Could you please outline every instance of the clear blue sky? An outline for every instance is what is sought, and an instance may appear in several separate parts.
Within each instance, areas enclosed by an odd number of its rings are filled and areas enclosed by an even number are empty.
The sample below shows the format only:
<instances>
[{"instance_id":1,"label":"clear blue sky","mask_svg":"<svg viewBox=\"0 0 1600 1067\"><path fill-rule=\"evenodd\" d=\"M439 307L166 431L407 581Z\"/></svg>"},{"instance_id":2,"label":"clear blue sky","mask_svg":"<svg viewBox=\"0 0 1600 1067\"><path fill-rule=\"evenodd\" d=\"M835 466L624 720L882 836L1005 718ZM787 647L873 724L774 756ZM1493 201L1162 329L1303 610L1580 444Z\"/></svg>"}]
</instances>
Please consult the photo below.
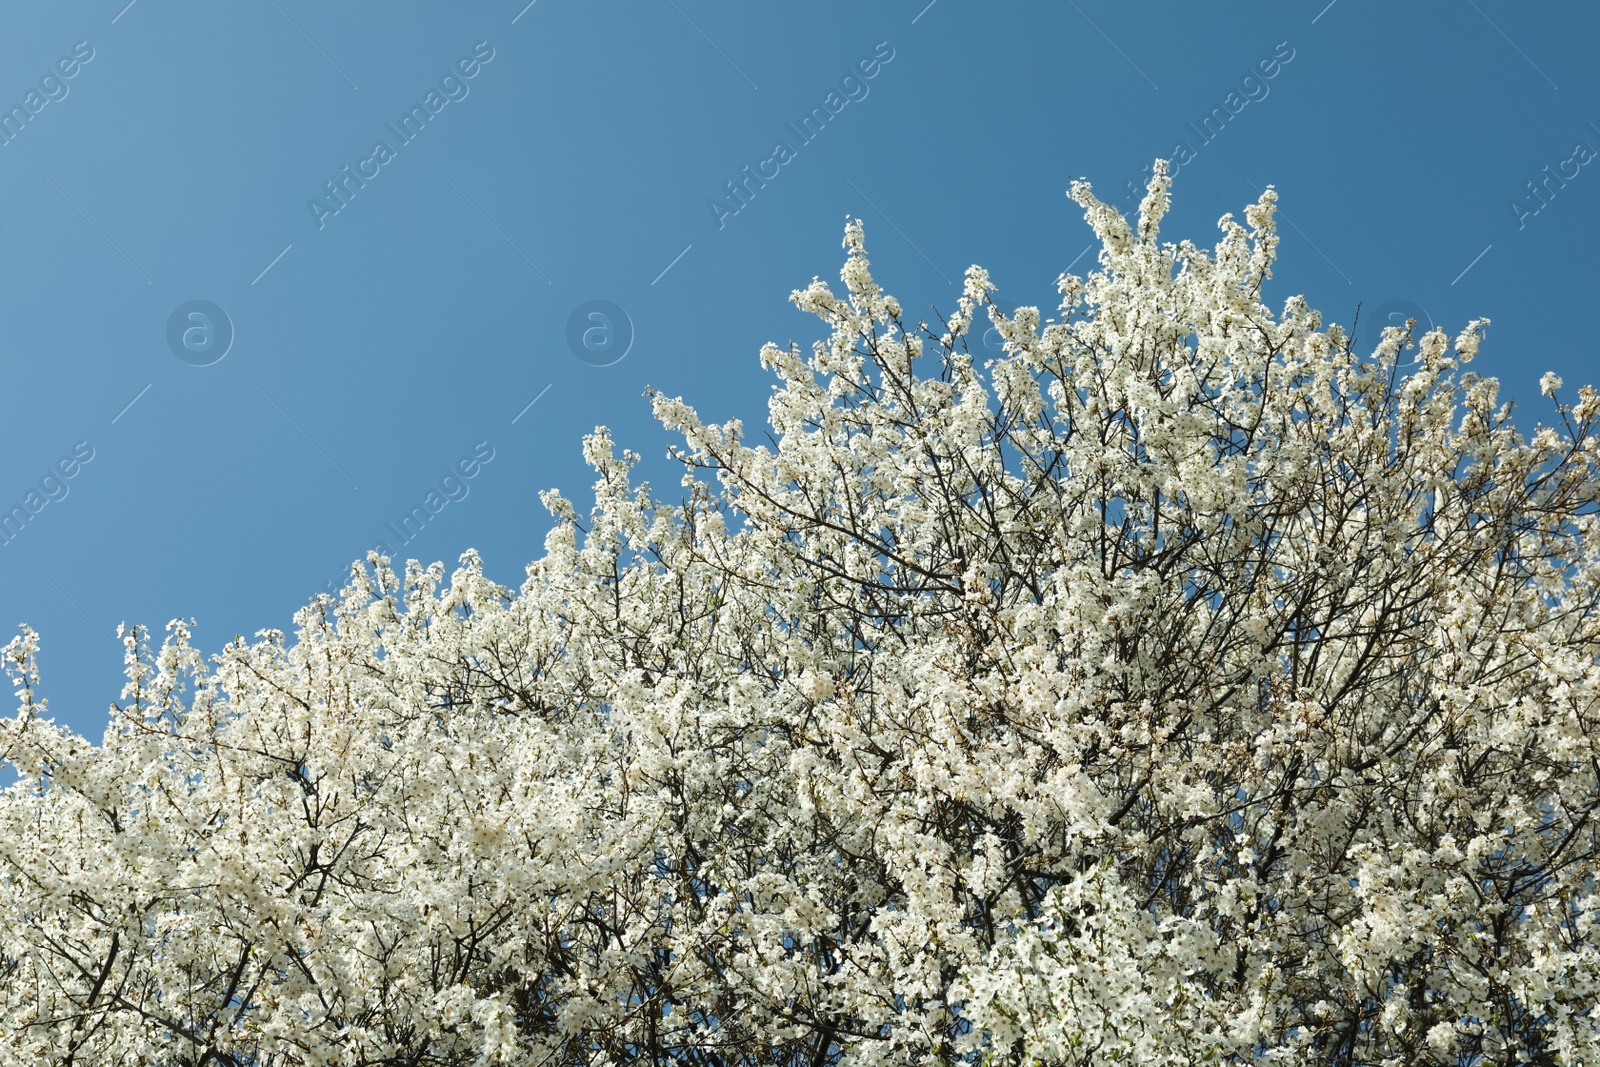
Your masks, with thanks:
<instances>
[{"instance_id":1,"label":"clear blue sky","mask_svg":"<svg viewBox=\"0 0 1600 1067\"><path fill-rule=\"evenodd\" d=\"M1494 320L1476 370L1500 376L1529 424L1550 412L1535 385L1542 370L1594 381L1595 236L1600 232L1600 75L1600 9L1569 3L1529 14L1510 0L1110 4L895 0L787 5L701 0L313 3L308 0L60 0L8 8L0 41L0 352L6 403L0 426L0 507L36 507L0 548L0 625L29 622L43 633L44 692L58 718L97 739L121 683L116 624L194 617L203 648L270 626L290 630L292 612L380 539L405 556L448 562L475 546L497 579L516 584L549 525L535 494L555 486L582 505L589 495L579 436L606 423L669 492L674 479L641 391L648 385L691 398L708 416L763 420L768 383L755 358L762 342L811 341L820 325L785 300L815 275L836 279L845 216L863 217L876 275L908 308L951 307L966 265L985 264L1008 301L1054 306L1053 281L1089 244L1080 211L1063 195L1071 176L1086 176L1108 198L1184 141L1166 235L1212 243L1215 220L1273 182L1281 193L1281 259L1269 302L1302 292L1333 321L1405 300L1453 331L1474 315ZM749 198L735 215L726 188L750 167ZM420 506L404 546L389 527Z\"/></svg>"}]
</instances>

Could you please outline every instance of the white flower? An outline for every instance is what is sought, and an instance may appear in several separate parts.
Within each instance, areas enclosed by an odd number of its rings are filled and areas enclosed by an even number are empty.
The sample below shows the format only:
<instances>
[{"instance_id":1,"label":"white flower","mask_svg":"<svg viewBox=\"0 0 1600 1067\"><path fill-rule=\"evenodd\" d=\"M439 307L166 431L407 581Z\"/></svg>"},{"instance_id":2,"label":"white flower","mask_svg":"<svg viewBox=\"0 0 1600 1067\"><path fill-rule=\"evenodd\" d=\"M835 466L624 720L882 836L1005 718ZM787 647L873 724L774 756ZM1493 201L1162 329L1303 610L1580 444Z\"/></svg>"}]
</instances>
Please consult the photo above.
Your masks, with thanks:
<instances>
[{"instance_id":1,"label":"white flower","mask_svg":"<svg viewBox=\"0 0 1600 1067\"><path fill-rule=\"evenodd\" d=\"M801 691L809 700L818 701L831 697L835 691L835 682L829 673L811 670L807 670L801 675L800 685Z\"/></svg>"},{"instance_id":2,"label":"white flower","mask_svg":"<svg viewBox=\"0 0 1600 1067\"><path fill-rule=\"evenodd\" d=\"M1275 312L1258 297L1274 261L1274 193L1224 222L1214 250L1157 241L1171 185L1159 166L1134 228L1076 183L1073 193L1100 239L1099 270L1062 282L1054 321L1025 306L1006 321L1006 355L982 367L963 338L995 286L972 266L942 328L901 333L900 305L870 273L863 225L848 223L842 296L817 280L792 298L821 322L812 345L767 346L770 439L654 394L655 417L681 441L679 500L657 499L604 428L583 439L593 504L543 495L554 524L520 589L500 587L468 551L454 571L372 556L344 592L206 660L180 622L154 650L144 629L123 631L127 684L100 745L49 720L30 629L1 652L18 713L0 721L0 754L21 776L0 798L0 1064L182 1063L208 1040L218 1054L297 1062L574 1063L789 1060L837 1049L839 1065L1001 1060L1157 1065L1303 1063L1315 1034L1339 1034L1351 1062L1386 1062L1424 1035L1433 1061L1473 1052L1543 1047L1588 1063L1600 1040L1593 1002L1600 876L1589 813L1598 810L1596 444L1573 448L1572 426L1511 433L1491 380L1458 377L1442 330L1422 337L1415 369L1392 387L1396 338L1367 358L1298 297ZM1461 363L1479 347L1480 319L1455 339ZM1600 415L1600 395L1585 386L1572 414Z\"/></svg>"}]
</instances>

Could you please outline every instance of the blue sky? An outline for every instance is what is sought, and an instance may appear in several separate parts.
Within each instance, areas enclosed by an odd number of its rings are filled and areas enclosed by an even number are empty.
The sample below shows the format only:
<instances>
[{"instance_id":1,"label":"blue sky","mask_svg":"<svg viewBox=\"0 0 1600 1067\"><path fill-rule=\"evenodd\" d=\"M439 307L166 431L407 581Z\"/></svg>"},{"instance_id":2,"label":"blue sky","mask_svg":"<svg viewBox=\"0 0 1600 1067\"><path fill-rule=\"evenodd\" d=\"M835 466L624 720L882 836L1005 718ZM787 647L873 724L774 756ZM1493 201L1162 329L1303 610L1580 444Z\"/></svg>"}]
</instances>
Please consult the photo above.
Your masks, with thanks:
<instances>
[{"instance_id":1,"label":"blue sky","mask_svg":"<svg viewBox=\"0 0 1600 1067\"><path fill-rule=\"evenodd\" d=\"M1494 320L1475 370L1501 377L1527 428L1550 411L1535 382L1553 368L1573 387L1596 376L1589 324L1600 201L1600 67L1592 61L1600 10L1570 4L1530 13L1507 0L1393 4L1364 0L1228 4L938 0L762 5L705 0L394 2L60 0L8 9L0 43L0 355L6 405L0 424L0 507L29 510L0 547L0 623L40 629L45 693L57 718L97 739L121 684L116 624L192 617L203 648L276 626L377 541L430 562L476 547L497 579L516 584L549 525L536 494L548 486L587 500L580 435L606 423L668 493L676 479L642 393L647 385L689 398L709 417L762 421L769 384L755 358L763 342L811 341L819 325L786 302L814 276L836 279L845 217L862 217L877 278L908 307L951 309L966 265L986 265L1006 301L1054 306L1053 281L1090 243L1080 212L1063 194L1074 175L1115 199L1159 156L1180 155L1166 237L1213 243L1215 221L1272 182L1280 192L1281 255L1270 303L1301 292L1333 322L1416 309L1453 332L1475 315Z\"/></svg>"}]
</instances>

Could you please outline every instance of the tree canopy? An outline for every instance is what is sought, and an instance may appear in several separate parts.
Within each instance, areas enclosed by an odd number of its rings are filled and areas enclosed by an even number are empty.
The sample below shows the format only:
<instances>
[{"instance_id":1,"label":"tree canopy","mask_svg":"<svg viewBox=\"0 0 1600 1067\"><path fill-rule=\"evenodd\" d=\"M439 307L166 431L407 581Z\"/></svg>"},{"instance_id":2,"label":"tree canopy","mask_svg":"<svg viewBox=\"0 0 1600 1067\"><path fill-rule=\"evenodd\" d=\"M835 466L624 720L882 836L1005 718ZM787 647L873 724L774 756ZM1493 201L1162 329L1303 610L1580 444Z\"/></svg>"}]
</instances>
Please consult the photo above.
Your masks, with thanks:
<instances>
[{"instance_id":1,"label":"tree canopy","mask_svg":"<svg viewBox=\"0 0 1600 1067\"><path fill-rule=\"evenodd\" d=\"M1599 394L1545 378L1559 424L1520 435L1493 379L1466 373L1486 321L1449 335L1391 328L1371 353L1294 296L1276 314L1262 301L1277 242L1270 188L1207 249L1157 240L1170 182L1159 164L1134 221L1072 186L1101 245L1097 270L1058 279L1059 307L1001 312L987 271L973 266L950 316L914 321L870 274L862 224L847 223L842 295L818 279L792 297L828 334L809 349L768 345L770 435L703 421L683 399L651 396L685 469L675 503L633 476L638 459L600 428L583 445L597 478L586 514L555 491L542 497L556 523L519 589L493 583L472 551L454 571L371 556L338 597L317 596L294 621L205 658L178 621L157 648L140 629L124 632L127 683L96 746L49 720L27 628L3 650L21 707L0 726L0 752L23 776L0 797L0 1062L23 1065L912 1064L1600 1064L1597 826L1600 787ZM966 340L988 321L1004 336L1004 356L979 363Z\"/></svg>"}]
</instances>

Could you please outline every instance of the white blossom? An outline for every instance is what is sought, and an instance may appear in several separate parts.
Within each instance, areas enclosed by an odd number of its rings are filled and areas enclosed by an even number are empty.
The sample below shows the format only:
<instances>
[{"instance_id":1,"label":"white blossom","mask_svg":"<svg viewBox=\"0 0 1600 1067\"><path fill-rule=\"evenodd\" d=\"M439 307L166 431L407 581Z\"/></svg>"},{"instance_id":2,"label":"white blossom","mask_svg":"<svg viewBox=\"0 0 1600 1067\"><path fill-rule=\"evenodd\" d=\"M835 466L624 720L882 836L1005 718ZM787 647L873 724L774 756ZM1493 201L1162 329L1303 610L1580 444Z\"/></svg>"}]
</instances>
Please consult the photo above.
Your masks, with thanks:
<instances>
[{"instance_id":1,"label":"white blossom","mask_svg":"<svg viewBox=\"0 0 1600 1067\"><path fill-rule=\"evenodd\" d=\"M792 297L823 329L812 347L766 345L771 440L748 444L742 423L707 424L683 399L651 398L685 465L677 504L656 498L603 427L582 445L596 478L587 512L554 491L541 498L556 523L518 589L497 585L470 551L453 571L370 556L338 598L318 597L296 615L293 635L269 629L205 659L178 622L159 645L123 630L127 683L99 745L50 721L31 629L4 647L19 710L0 725L0 752L22 775L0 798L0 1065L904 1064L1599 1064L1600 550L1596 543L1598 394L1586 388L1558 426L1519 436L1494 380L1463 373L1487 320L1419 337L1391 329L1371 354L1295 296L1276 313L1262 301L1276 246L1273 191L1222 223L1216 248L1157 242L1171 184L1159 163L1133 226L1077 182L1071 192L1101 242L1098 270L1058 279L1059 307L998 310L999 280L973 266L946 321L911 323L870 272L864 227L846 224L842 296L818 279ZM1004 355L980 364L966 346L980 314L1004 337Z\"/></svg>"}]
</instances>

